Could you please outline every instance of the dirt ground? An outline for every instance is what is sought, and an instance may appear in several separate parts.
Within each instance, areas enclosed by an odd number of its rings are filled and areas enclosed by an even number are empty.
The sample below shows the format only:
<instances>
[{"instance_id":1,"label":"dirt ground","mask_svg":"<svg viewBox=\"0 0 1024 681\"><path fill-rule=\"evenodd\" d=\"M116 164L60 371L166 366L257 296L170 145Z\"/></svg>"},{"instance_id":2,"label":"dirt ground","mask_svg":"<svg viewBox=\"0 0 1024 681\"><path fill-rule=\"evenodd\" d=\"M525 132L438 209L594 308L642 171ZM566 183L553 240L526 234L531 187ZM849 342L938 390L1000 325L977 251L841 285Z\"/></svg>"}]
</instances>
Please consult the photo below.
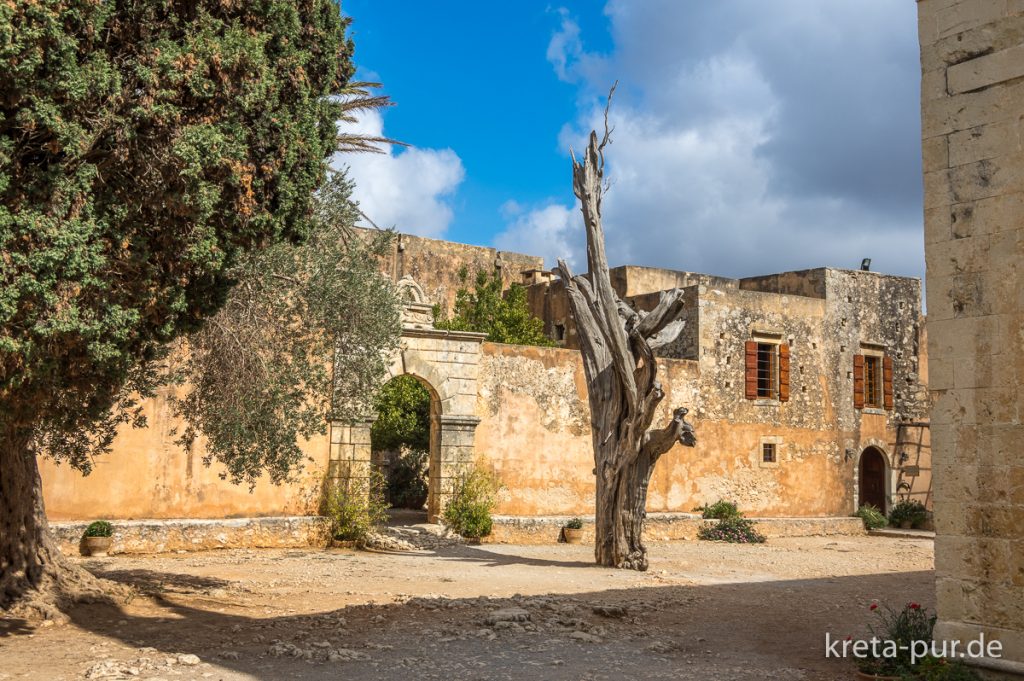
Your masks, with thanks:
<instances>
[{"instance_id":1,"label":"dirt ground","mask_svg":"<svg viewBox=\"0 0 1024 681\"><path fill-rule=\"evenodd\" d=\"M214 680L341 679L635 679L713 680L798 679L829 681L854 678L853 663L824 659L824 637L865 633L871 601L934 603L932 543L926 540L867 537L819 537L770 540L766 545L732 545L704 542L651 542L651 571L640 573L594 567L590 546L456 546L425 553L389 554L343 550L236 550L81 560L94 573L134 585L143 593L125 608L86 604L73 611L71 624L42 627L18 620L0 619L0 679L210 679Z\"/></svg>"}]
</instances>

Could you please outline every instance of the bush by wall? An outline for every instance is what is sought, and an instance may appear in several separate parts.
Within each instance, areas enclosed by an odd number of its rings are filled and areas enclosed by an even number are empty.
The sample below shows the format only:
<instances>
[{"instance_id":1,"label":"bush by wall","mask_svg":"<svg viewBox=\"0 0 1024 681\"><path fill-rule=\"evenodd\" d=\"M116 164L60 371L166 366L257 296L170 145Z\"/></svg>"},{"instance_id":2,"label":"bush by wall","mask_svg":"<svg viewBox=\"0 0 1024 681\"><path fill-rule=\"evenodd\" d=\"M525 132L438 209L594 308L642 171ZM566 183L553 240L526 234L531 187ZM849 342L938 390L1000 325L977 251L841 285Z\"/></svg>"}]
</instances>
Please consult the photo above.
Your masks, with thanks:
<instances>
[{"instance_id":1,"label":"bush by wall","mask_svg":"<svg viewBox=\"0 0 1024 681\"><path fill-rule=\"evenodd\" d=\"M493 523L491 515L497 501L496 496L501 487L496 475L475 463L455 478L451 495L443 513L443 520L451 529L466 538L479 538L490 534Z\"/></svg>"}]
</instances>

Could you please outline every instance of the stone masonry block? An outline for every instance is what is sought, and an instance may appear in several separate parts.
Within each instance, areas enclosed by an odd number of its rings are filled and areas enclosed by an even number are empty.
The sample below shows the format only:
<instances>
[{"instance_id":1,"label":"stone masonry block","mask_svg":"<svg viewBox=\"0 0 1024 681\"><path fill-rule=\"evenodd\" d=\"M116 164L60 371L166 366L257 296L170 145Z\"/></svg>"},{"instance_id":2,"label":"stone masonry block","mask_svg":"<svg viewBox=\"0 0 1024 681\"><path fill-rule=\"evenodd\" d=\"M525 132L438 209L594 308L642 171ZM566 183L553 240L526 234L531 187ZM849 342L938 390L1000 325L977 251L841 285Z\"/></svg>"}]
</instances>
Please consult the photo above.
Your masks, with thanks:
<instances>
[{"instance_id":1,"label":"stone masonry block","mask_svg":"<svg viewBox=\"0 0 1024 681\"><path fill-rule=\"evenodd\" d=\"M976 90L1019 77L1024 76L1024 45L1019 44L990 54L986 54L949 67L947 73L948 88L951 94L956 94Z\"/></svg>"},{"instance_id":2,"label":"stone masonry block","mask_svg":"<svg viewBox=\"0 0 1024 681\"><path fill-rule=\"evenodd\" d=\"M934 277L945 277L966 272L978 272L988 269L990 242L990 235L982 235L962 238L935 244L926 251L926 264L928 275Z\"/></svg>"},{"instance_id":3,"label":"stone masonry block","mask_svg":"<svg viewBox=\"0 0 1024 681\"><path fill-rule=\"evenodd\" d=\"M1019 539L1021 532L1019 514L1019 509L1003 506L988 504L980 504L966 506L966 523L968 532L973 536L980 537L1011 539ZM1020 620L1024 623L1024 617Z\"/></svg>"},{"instance_id":4,"label":"stone masonry block","mask_svg":"<svg viewBox=\"0 0 1024 681\"><path fill-rule=\"evenodd\" d=\"M924 210L925 226L925 243L929 245L933 243L943 242L952 238L952 226L954 211L948 204L943 204Z\"/></svg>"},{"instance_id":5,"label":"stone masonry block","mask_svg":"<svg viewBox=\"0 0 1024 681\"><path fill-rule=\"evenodd\" d=\"M999 319L994 316L945 320L937 320L933 323L929 319L929 351L937 356L954 360L963 357L974 357L980 354L993 354L996 347L996 335L999 331Z\"/></svg>"},{"instance_id":6,"label":"stone masonry block","mask_svg":"<svg viewBox=\"0 0 1024 681\"><path fill-rule=\"evenodd\" d=\"M1011 118L1006 120L991 123L952 133L948 136L948 166L952 167L1002 156L1019 149L1022 129L1021 118Z\"/></svg>"},{"instance_id":7,"label":"stone masonry block","mask_svg":"<svg viewBox=\"0 0 1024 681\"><path fill-rule=\"evenodd\" d=\"M996 122L1016 118L1019 114L1019 103L1024 95L1024 82L1014 82L1003 86L990 88L972 93L966 93L944 99L926 102L922 112L922 138L929 138Z\"/></svg>"},{"instance_id":8,"label":"stone masonry block","mask_svg":"<svg viewBox=\"0 0 1024 681\"><path fill-rule=\"evenodd\" d=\"M926 172L946 169L950 166L948 144L949 140L947 135L939 135L934 137L926 139L922 141L922 154L923 170Z\"/></svg>"},{"instance_id":9,"label":"stone masonry block","mask_svg":"<svg viewBox=\"0 0 1024 681\"><path fill-rule=\"evenodd\" d=\"M977 498L979 491L978 472L975 468L958 464L943 464L933 464L935 493L947 501L969 502Z\"/></svg>"},{"instance_id":10,"label":"stone masonry block","mask_svg":"<svg viewBox=\"0 0 1024 681\"><path fill-rule=\"evenodd\" d=\"M972 358L968 357L960 359L953 364L954 374L954 388L978 388L999 387L1008 388L1010 384L1010 376L1005 370L1006 364L1009 358L1001 355L984 355Z\"/></svg>"},{"instance_id":11,"label":"stone masonry block","mask_svg":"<svg viewBox=\"0 0 1024 681\"><path fill-rule=\"evenodd\" d=\"M1024 185L1024 152L1017 151L1005 155L953 167L949 171L950 190L954 203L979 200L1007 193L1019 191Z\"/></svg>"},{"instance_id":12,"label":"stone masonry block","mask_svg":"<svg viewBox=\"0 0 1024 681\"><path fill-rule=\"evenodd\" d=\"M984 234L999 233L1005 231L1016 231L1024 219L1024 193L1018 192L1004 194L979 201L953 205L950 211L950 235L955 238Z\"/></svg>"},{"instance_id":13,"label":"stone masonry block","mask_svg":"<svg viewBox=\"0 0 1024 681\"><path fill-rule=\"evenodd\" d=\"M965 608L962 582L958 579L940 576L937 565L936 593L938 604L938 615L944 620L963 620L965 616Z\"/></svg>"}]
</instances>

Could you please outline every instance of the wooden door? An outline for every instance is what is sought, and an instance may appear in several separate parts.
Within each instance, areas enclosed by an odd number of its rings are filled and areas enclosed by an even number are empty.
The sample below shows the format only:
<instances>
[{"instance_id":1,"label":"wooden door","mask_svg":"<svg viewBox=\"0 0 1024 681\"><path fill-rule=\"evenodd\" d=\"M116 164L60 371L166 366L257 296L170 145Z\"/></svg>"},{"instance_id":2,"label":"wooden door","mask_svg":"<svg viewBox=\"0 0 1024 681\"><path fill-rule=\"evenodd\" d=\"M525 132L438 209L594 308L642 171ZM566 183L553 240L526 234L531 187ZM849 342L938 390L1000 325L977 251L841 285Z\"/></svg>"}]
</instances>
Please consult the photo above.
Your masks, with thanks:
<instances>
[{"instance_id":1,"label":"wooden door","mask_svg":"<svg viewBox=\"0 0 1024 681\"><path fill-rule=\"evenodd\" d=\"M858 505L870 504L887 514L885 482L886 464L883 455L875 448L868 448L863 453L860 460L859 481L859 496Z\"/></svg>"}]
</instances>

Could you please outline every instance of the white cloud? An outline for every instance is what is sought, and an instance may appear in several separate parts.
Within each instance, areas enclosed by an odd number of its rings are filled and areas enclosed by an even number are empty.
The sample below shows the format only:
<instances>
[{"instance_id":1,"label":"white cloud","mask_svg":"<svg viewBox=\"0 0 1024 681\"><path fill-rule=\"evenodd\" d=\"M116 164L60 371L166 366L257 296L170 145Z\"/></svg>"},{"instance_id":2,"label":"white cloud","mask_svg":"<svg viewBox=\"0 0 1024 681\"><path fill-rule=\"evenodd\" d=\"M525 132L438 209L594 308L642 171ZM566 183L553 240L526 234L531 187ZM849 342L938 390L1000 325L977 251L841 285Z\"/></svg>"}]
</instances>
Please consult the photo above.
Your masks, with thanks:
<instances>
[{"instance_id":1,"label":"white cloud","mask_svg":"<svg viewBox=\"0 0 1024 681\"><path fill-rule=\"evenodd\" d=\"M583 239L577 211L573 207L551 204L524 213L520 212L494 240L494 246L500 250L517 252L543 256L547 267L553 267L558 257L566 258L569 265L577 268L580 263L575 255L579 250L578 241Z\"/></svg>"},{"instance_id":2,"label":"white cloud","mask_svg":"<svg viewBox=\"0 0 1024 681\"><path fill-rule=\"evenodd\" d=\"M465 174L461 160L452 149L397 148L391 145L382 145L383 154L354 154L336 155L332 162L333 166L339 168L347 166L355 183L354 199L359 202L361 210L380 227L396 227L400 232L433 237L442 237L453 219L452 199ZM346 131L376 136L384 136L382 115L375 110L363 114L355 125L346 127Z\"/></svg>"},{"instance_id":3,"label":"white cloud","mask_svg":"<svg viewBox=\"0 0 1024 681\"><path fill-rule=\"evenodd\" d=\"M916 276L924 273L921 225L916 39L913 9L880 0L808 5L803 2L758 2L680 3L668 0L637 3L614 0L606 6L615 47L607 56L588 53L578 26L564 13L549 46L548 57L559 79L579 83L580 115L563 128L559 145L581 149L591 128L602 127L603 99L614 78L621 81L612 109L613 143L606 151L608 176L613 186L603 202L609 255L612 264L643 264L732 276L743 276L818 266L857 267L862 257L872 257L877 270ZM580 221L569 205L548 205L513 217L498 240L514 240L518 249L549 256L554 248L571 249L576 262L584 262Z\"/></svg>"}]
</instances>

